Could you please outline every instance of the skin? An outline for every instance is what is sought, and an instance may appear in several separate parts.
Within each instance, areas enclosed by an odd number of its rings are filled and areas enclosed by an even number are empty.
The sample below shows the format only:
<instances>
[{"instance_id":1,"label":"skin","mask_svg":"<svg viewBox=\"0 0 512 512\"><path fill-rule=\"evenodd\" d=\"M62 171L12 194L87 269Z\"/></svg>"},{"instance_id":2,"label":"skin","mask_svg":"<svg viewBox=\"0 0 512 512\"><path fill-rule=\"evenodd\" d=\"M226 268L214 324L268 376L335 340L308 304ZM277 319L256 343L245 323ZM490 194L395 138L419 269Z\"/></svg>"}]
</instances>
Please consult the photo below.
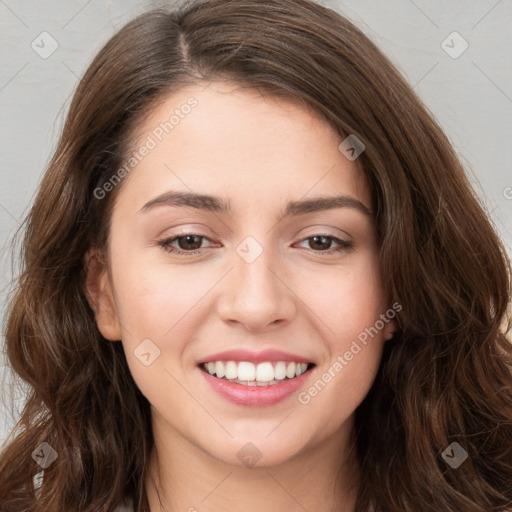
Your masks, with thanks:
<instances>
[{"instance_id":1,"label":"skin","mask_svg":"<svg viewBox=\"0 0 512 512\"><path fill-rule=\"evenodd\" d=\"M262 96L221 81L206 86L197 84L174 93L155 109L140 128L140 141L193 95L199 103L136 167L122 183L113 210L106 264L95 248L87 253L88 287L99 330L107 340L121 340L133 378L151 404L155 444L146 483L151 510L160 510L157 488L165 511L219 511L353 511L358 481L358 467L350 448L354 412L369 390L377 372L385 340L392 336L394 322L389 322L308 404L302 405L295 394L272 406L246 407L233 404L210 389L198 374L197 361L208 355L235 347L256 351L272 347L300 355L317 364L301 391L312 385L390 305L379 274L378 247L373 219L348 206L279 219L287 201L342 194L353 197L371 209L370 189L363 173L337 149L342 139L327 122L292 101ZM169 190L218 195L233 204L232 216L185 207L161 206L140 212L145 203ZM167 252L157 242L188 233L203 235L195 245L173 242L174 248L191 251L202 242L200 254L178 255ZM254 238L264 251L250 264L235 249L248 235ZM161 355L146 367L133 352L147 338L159 348ZM247 468L236 454L249 441L263 454L255 465ZM337 244L332 238L315 243L312 238L320 233L352 242L351 250L336 251Z\"/></svg>"}]
</instances>

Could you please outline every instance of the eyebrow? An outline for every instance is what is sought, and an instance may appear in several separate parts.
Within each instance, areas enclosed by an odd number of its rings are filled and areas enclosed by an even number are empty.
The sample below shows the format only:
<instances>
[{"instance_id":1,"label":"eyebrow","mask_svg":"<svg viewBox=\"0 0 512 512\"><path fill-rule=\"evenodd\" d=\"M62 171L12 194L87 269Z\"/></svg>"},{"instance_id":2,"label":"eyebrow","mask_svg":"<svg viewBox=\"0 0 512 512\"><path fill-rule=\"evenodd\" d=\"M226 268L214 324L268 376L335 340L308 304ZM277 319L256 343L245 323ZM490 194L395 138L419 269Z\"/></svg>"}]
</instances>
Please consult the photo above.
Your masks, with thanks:
<instances>
[{"instance_id":1,"label":"eyebrow","mask_svg":"<svg viewBox=\"0 0 512 512\"><path fill-rule=\"evenodd\" d=\"M175 191L168 191L150 200L141 208L140 212L146 212L158 206L183 207L188 207L210 212L222 214L230 216L234 213L231 203L218 196L206 195ZM351 208L356 210L363 214L370 219L374 218L372 211L365 206L362 202L352 197L344 195L328 196L296 201L289 201L283 211L280 218L282 218L338 208Z\"/></svg>"}]
</instances>

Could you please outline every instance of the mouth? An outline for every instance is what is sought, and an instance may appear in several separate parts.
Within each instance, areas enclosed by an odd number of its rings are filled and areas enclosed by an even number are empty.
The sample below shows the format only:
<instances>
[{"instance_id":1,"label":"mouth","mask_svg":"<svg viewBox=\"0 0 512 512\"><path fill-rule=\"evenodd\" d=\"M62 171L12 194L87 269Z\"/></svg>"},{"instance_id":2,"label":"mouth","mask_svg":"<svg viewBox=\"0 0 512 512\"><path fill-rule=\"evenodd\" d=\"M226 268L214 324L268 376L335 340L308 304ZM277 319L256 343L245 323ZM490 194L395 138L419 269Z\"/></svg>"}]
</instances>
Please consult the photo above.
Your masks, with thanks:
<instances>
[{"instance_id":1,"label":"mouth","mask_svg":"<svg viewBox=\"0 0 512 512\"><path fill-rule=\"evenodd\" d=\"M228 350L212 354L197 362L198 373L203 377L204 383L220 397L238 406L255 407L273 406L291 397L309 382L316 366L310 359L297 354L268 347L257 352L241 348Z\"/></svg>"},{"instance_id":2,"label":"mouth","mask_svg":"<svg viewBox=\"0 0 512 512\"><path fill-rule=\"evenodd\" d=\"M310 363L295 361L266 361L255 363L248 361L219 360L215 361L203 362L198 365L201 370L214 378L243 386L252 387L269 387L278 385L296 379L310 371L315 367L315 363Z\"/></svg>"}]
</instances>

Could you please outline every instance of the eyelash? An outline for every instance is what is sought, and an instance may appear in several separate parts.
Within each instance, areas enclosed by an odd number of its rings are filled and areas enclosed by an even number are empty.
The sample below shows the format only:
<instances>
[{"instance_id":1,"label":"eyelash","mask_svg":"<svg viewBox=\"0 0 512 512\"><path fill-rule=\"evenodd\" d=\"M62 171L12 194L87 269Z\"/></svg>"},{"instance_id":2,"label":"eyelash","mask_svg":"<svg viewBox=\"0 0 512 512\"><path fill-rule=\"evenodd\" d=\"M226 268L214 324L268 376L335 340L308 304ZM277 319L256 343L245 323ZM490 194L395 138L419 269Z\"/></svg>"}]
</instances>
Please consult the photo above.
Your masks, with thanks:
<instances>
[{"instance_id":1,"label":"eyelash","mask_svg":"<svg viewBox=\"0 0 512 512\"><path fill-rule=\"evenodd\" d=\"M312 236L302 239L301 242L310 240L316 237L320 237L332 240L339 245L333 250L326 250L322 251L316 250L310 250L307 252L323 255L331 255L337 252L343 252L341 251L349 252L353 247L353 243L327 234L318 233ZM158 245L162 247L164 251L180 255L192 255L201 253L202 249L191 251L182 251L171 246L171 244L181 238L185 238L188 236L192 236L209 240L207 236L195 233L186 233L165 239L158 242Z\"/></svg>"}]
</instances>

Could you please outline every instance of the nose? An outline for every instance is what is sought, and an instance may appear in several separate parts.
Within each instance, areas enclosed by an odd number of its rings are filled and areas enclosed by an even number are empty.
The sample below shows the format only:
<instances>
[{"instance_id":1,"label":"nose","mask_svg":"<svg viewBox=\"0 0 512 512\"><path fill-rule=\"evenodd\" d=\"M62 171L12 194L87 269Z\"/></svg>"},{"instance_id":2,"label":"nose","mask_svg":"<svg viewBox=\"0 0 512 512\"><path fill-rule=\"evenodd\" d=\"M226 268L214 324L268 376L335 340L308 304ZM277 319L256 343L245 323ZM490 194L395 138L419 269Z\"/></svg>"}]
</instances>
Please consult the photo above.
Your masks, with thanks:
<instances>
[{"instance_id":1,"label":"nose","mask_svg":"<svg viewBox=\"0 0 512 512\"><path fill-rule=\"evenodd\" d=\"M289 278L275 256L270 254L270 251L265 250L255 261L248 263L235 252L233 256L233 268L223 281L218 302L218 313L222 320L228 323L243 325L247 331L256 332L264 330L272 326L283 325L291 320L296 313L298 299L293 290Z\"/></svg>"}]
</instances>

